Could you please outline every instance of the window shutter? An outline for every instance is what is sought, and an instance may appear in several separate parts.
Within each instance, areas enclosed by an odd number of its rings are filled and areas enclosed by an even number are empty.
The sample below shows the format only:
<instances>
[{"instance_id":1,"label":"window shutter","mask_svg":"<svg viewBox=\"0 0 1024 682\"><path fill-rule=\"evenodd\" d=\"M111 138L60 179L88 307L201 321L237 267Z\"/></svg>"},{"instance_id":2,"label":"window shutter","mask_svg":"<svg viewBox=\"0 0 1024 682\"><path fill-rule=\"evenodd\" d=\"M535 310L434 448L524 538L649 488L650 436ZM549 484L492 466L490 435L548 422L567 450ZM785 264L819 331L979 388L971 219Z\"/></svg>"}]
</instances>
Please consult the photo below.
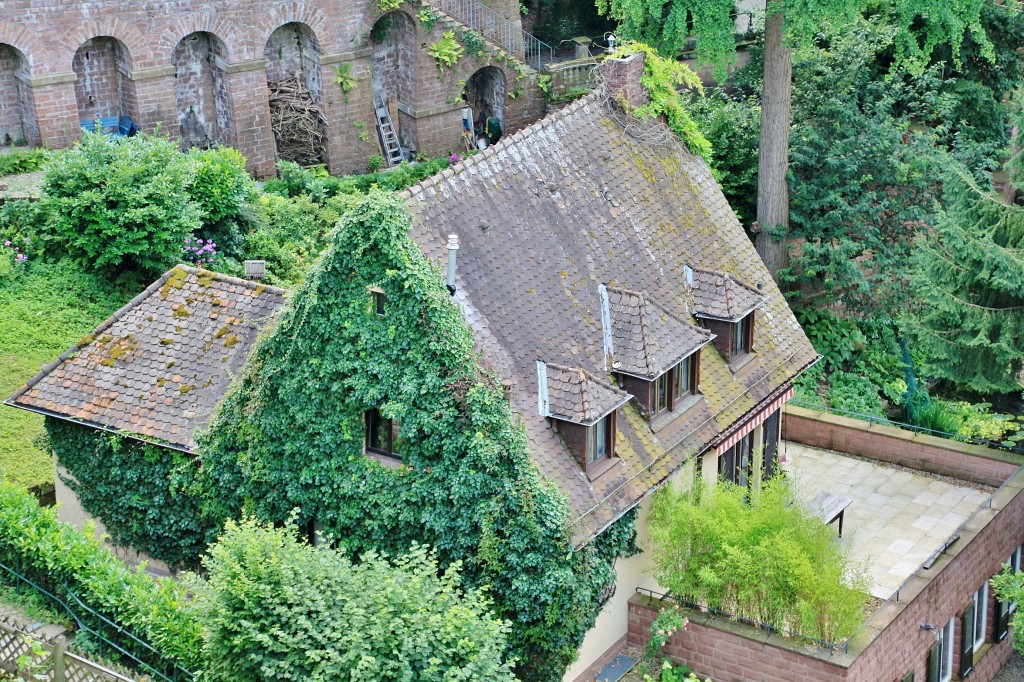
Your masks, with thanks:
<instances>
[{"instance_id":1,"label":"window shutter","mask_svg":"<svg viewBox=\"0 0 1024 682\"><path fill-rule=\"evenodd\" d=\"M974 626L975 612L976 608L973 600L967 607L963 614L961 622L961 642L960 675L961 679L966 678L974 668Z\"/></svg>"},{"instance_id":2,"label":"window shutter","mask_svg":"<svg viewBox=\"0 0 1024 682\"><path fill-rule=\"evenodd\" d=\"M914 682L915 676L915 672L916 671L912 670L903 677L901 682Z\"/></svg>"},{"instance_id":3,"label":"window shutter","mask_svg":"<svg viewBox=\"0 0 1024 682\"><path fill-rule=\"evenodd\" d=\"M998 600L998 597L995 602L996 619L995 620L994 639L997 643L1005 639L1008 633L1009 622L1011 614L1009 609L1009 605Z\"/></svg>"},{"instance_id":4,"label":"window shutter","mask_svg":"<svg viewBox=\"0 0 1024 682\"><path fill-rule=\"evenodd\" d=\"M929 653L927 669L927 682L939 682L940 667L940 663L942 652L941 642L936 642Z\"/></svg>"},{"instance_id":5,"label":"window shutter","mask_svg":"<svg viewBox=\"0 0 1024 682\"><path fill-rule=\"evenodd\" d=\"M778 452L779 421L781 414L781 407L765 421L764 428L765 437L764 440L764 481L770 480L774 475L778 459Z\"/></svg>"}]
</instances>

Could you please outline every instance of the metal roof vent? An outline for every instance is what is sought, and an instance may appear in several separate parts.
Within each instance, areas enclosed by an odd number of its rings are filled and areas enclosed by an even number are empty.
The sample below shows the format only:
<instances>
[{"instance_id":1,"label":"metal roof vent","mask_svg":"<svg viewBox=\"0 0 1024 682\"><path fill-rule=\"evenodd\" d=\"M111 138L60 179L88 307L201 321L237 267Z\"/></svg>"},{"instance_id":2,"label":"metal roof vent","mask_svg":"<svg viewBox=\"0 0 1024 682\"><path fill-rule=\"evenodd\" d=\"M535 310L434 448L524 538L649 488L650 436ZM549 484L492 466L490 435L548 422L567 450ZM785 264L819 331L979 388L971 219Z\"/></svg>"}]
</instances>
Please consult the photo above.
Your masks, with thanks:
<instances>
[{"instance_id":1,"label":"metal roof vent","mask_svg":"<svg viewBox=\"0 0 1024 682\"><path fill-rule=\"evenodd\" d=\"M694 273L692 268L688 265L684 265L684 273L685 279L687 286L692 288L694 285Z\"/></svg>"},{"instance_id":2,"label":"metal roof vent","mask_svg":"<svg viewBox=\"0 0 1024 682\"><path fill-rule=\"evenodd\" d=\"M251 280L260 280L266 277L266 260L244 260L244 274L246 279Z\"/></svg>"},{"instance_id":3,"label":"metal roof vent","mask_svg":"<svg viewBox=\"0 0 1024 682\"><path fill-rule=\"evenodd\" d=\"M455 283L456 263L456 258L459 247L459 239L457 235L452 234L448 236L448 242L447 247L448 251L447 274L447 287L450 294L454 296L456 289Z\"/></svg>"}]
</instances>

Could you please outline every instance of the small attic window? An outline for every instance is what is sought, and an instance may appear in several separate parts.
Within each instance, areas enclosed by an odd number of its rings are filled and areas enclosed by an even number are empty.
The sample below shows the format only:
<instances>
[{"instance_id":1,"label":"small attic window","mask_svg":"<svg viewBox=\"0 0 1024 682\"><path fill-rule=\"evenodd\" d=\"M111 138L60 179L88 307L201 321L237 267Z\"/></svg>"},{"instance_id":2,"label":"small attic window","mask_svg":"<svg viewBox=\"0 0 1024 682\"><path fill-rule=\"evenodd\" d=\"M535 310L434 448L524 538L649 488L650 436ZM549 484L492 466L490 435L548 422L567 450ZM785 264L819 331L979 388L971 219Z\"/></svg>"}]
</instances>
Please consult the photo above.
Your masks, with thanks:
<instances>
[{"instance_id":1,"label":"small attic window","mask_svg":"<svg viewBox=\"0 0 1024 682\"><path fill-rule=\"evenodd\" d=\"M696 393L699 356L699 350L687 357L657 378L652 383L652 400L650 412L651 418L666 412L672 411L684 405L686 398Z\"/></svg>"},{"instance_id":2,"label":"small attic window","mask_svg":"<svg viewBox=\"0 0 1024 682\"><path fill-rule=\"evenodd\" d=\"M387 296L381 288L377 287L371 287L368 289L371 294L372 303L374 312L379 316L385 316L386 312L386 306Z\"/></svg>"},{"instance_id":3,"label":"small attic window","mask_svg":"<svg viewBox=\"0 0 1024 682\"><path fill-rule=\"evenodd\" d=\"M614 455L614 430L615 412L614 411L587 429L587 471Z\"/></svg>"},{"instance_id":4,"label":"small attic window","mask_svg":"<svg viewBox=\"0 0 1024 682\"><path fill-rule=\"evenodd\" d=\"M752 352L753 344L754 311L752 311L731 325L730 334L730 360L743 356Z\"/></svg>"}]
</instances>

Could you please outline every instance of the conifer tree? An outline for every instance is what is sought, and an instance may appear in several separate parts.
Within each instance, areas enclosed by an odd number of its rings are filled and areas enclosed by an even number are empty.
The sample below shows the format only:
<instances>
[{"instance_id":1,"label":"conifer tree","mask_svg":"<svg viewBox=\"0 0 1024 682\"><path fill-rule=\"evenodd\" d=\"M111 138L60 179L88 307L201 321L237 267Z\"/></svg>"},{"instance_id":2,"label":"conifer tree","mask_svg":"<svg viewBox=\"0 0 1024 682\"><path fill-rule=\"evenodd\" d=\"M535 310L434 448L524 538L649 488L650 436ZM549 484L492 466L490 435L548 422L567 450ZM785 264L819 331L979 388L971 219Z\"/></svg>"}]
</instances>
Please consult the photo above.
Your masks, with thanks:
<instances>
[{"instance_id":1,"label":"conifer tree","mask_svg":"<svg viewBox=\"0 0 1024 682\"><path fill-rule=\"evenodd\" d=\"M1024 209L1002 203L995 195L984 192L963 173L952 174L945 184L943 210L939 211L937 223L931 233L916 244L913 256L914 272L912 286L919 304L906 318L906 326L915 344L914 351L922 357L925 371L932 376L947 380L960 388L986 393L1007 393L1021 390L1021 372L1024 367Z\"/></svg>"}]
</instances>

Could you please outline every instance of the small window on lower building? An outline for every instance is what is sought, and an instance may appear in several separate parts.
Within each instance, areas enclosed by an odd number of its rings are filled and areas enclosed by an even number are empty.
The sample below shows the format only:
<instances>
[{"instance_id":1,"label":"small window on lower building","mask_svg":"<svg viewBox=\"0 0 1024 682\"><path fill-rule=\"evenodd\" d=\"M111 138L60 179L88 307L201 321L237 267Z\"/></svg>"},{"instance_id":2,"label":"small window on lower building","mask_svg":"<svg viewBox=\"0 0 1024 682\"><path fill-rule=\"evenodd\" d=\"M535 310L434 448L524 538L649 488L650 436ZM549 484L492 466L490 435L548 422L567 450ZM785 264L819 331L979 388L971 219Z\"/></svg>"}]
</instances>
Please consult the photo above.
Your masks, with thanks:
<instances>
[{"instance_id":1,"label":"small window on lower building","mask_svg":"<svg viewBox=\"0 0 1024 682\"><path fill-rule=\"evenodd\" d=\"M748 485L753 471L752 462L752 453L754 432L751 432L738 441L719 457L719 478L744 487Z\"/></svg>"},{"instance_id":2,"label":"small window on lower building","mask_svg":"<svg viewBox=\"0 0 1024 682\"><path fill-rule=\"evenodd\" d=\"M960 678L965 678L973 671L976 655L985 641L985 635L987 623L987 611L988 587L986 582L979 590L975 592L962 617L962 631L960 666Z\"/></svg>"},{"instance_id":3,"label":"small window on lower building","mask_svg":"<svg viewBox=\"0 0 1024 682\"><path fill-rule=\"evenodd\" d=\"M377 409L371 409L366 412L366 447L367 451L392 457L400 458L403 449L403 443L400 433L400 424L398 420L383 418Z\"/></svg>"},{"instance_id":4,"label":"small window on lower building","mask_svg":"<svg viewBox=\"0 0 1024 682\"><path fill-rule=\"evenodd\" d=\"M378 287L370 287L369 290L372 300L373 310L377 316L385 316L386 312L386 306L387 298L384 291Z\"/></svg>"},{"instance_id":5,"label":"small window on lower building","mask_svg":"<svg viewBox=\"0 0 1024 682\"><path fill-rule=\"evenodd\" d=\"M953 648L953 641L955 622L955 618L950 618L949 622L939 630L937 640L929 653L927 682L949 682L952 678Z\"/></svg>"},{"instance_id":6,"label":"small window on lower building","mask_svg":"<svg viewBox=\"0 0 1024 682\"><path fill-rule=\"evenodd\" d=\"M614 411L587 429L587 468L613 456L614 442Z\"/></svg>"}]
</instances>

